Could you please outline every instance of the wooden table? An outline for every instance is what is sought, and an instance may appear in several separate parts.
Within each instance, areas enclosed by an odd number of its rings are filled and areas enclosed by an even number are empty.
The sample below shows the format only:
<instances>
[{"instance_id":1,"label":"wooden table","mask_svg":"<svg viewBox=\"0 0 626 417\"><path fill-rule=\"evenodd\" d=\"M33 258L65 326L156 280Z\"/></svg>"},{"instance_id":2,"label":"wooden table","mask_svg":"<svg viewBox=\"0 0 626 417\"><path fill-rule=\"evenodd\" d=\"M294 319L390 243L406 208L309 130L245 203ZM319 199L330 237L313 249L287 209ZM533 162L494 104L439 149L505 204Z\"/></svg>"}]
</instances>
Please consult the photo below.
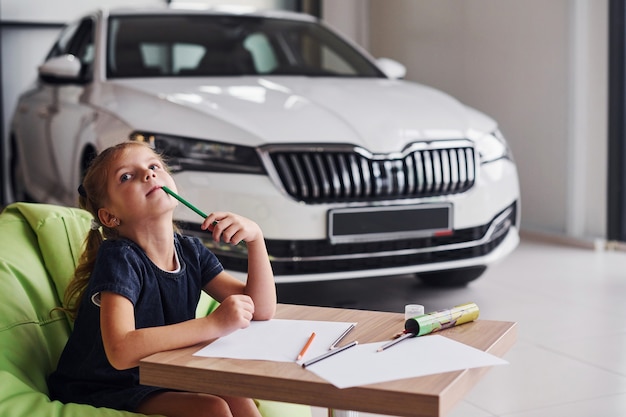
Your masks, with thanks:
<instances>
[{"instance_id":1,"label":"wooden table","mask_svg":"<svg viewBox=\"0 0 626 417\"><path fill-rule=\"evenodd\" d=\"M489 369L488 367L471 369L342 389L338 388L295 363L198 357L192 355L203 346L199 345L172 351L158 353L142 360L140 364L140 376L142 384L157 386L188 391L213 393L219 395L232 395L303 404L341 410L350 410L389 415L429 417L445 415L458 403ZM359 322L344 343L357 339L361 344L387 340L404 328L404 314L279 304L276 318L289 319ZM514 344L516 337L516 324L512 322L479 320L442 331L441 335L498 356L503 356Z\"/></svg>"}]
</instances>

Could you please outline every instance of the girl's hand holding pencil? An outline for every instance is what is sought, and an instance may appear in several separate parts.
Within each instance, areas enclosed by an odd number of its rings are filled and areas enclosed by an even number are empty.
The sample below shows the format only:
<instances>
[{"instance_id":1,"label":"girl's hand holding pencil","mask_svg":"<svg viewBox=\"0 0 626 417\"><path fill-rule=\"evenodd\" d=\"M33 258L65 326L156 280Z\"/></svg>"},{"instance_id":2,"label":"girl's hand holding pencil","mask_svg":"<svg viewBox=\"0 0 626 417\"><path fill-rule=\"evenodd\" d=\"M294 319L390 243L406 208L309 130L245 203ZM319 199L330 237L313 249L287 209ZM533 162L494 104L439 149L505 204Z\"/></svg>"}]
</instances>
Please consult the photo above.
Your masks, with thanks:
<instances>
[{"instance_id":1,"label":"girl's hand holding pencil","mask_svg":"<svg viewBox=\"0 0 626 417\"><path fill-rule=\"evenodd\" d=\"M228 212L213 212L204 221L201 226L201 230L210 230L213 234L213 239L217 242L221 241L235 245L244 242L250 243L263 238L262 232L256 223L244 217Z\"/></svg>"}]
</instances>

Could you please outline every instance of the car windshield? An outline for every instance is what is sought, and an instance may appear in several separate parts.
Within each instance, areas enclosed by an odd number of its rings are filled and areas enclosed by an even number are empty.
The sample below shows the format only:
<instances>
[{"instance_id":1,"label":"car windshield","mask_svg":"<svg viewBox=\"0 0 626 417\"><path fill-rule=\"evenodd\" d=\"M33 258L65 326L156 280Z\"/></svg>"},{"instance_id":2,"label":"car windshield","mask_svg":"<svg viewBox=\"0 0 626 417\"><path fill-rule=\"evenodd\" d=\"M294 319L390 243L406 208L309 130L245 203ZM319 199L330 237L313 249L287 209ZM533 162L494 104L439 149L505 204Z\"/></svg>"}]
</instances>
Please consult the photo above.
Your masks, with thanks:
<instances>
[{"instance_id":1,"label":"car windshield","mask_svg":"<svg viewBox=\"0 0 626 417\"><path fill-rule=\"evenodd\" d=\"M331 76L336 77L384 77L383 73L359 52L337 36L316 22L242 16L154 16L122 16L110 18L107 55L107 77L112 78L133 77L275 75Z\"/></svg>"}]
</instances>

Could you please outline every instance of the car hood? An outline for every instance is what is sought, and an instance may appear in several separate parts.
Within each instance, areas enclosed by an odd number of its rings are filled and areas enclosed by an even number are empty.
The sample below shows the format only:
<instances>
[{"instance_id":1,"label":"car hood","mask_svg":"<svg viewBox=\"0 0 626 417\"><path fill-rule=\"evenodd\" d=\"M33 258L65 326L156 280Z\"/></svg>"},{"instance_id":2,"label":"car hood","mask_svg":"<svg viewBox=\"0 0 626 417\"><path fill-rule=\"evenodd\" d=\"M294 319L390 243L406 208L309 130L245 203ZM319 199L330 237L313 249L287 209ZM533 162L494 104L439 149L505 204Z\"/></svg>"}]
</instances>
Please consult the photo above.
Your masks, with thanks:
<instances>
[{"instance_id":1,"label":"car hood","mask_svg":"<svg viewBox=\"0 0 626 417\"><path fill-rule=\"evenodd\" d=\"M438 140L466 138L469 130L487 131L495 129L496 122L441 91L407 81L376 79L282 77L239 77L225 78L128 79L106 83L109 88L102 105L126 121L133 129L200 138L228 141L254 146L270 143L348 143L362 146L373 152L389 152L401 150L407 143L422 140Z\"/></svg>"}]
</instances>

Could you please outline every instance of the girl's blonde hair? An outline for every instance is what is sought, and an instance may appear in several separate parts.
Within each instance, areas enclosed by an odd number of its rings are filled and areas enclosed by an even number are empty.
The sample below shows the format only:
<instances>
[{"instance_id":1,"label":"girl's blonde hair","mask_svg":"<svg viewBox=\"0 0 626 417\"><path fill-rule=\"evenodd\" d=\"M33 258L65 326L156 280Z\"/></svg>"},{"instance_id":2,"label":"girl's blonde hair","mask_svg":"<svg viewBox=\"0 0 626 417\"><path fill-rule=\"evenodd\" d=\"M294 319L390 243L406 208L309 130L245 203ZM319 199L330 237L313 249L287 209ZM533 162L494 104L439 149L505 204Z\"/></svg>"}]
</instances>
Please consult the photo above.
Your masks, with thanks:
<instances>
[{"instance_id":1,"label":"girl's blonde hair","mask_svg":"<svg viewBox=\"0 0 626 417\"><path fill-rule=\"evenodd\" d=\"M102 225L99 221L98 211L108 202L107 185L110 167L130 148L142 146L152 149L144 142L128 141L105 149L92 160L79 188L79 207L91 213L98 227L92 227L87 234L84 245L84 249L80 257L72 279L65 290L62 310L66 312L72 320L75 320L82 299L95 264L97 254L101 244L106 239L114 239L119 237L117 229ZM155 152L158 158L165 164L160 156Z\"/></svg>"}]
</instances>

